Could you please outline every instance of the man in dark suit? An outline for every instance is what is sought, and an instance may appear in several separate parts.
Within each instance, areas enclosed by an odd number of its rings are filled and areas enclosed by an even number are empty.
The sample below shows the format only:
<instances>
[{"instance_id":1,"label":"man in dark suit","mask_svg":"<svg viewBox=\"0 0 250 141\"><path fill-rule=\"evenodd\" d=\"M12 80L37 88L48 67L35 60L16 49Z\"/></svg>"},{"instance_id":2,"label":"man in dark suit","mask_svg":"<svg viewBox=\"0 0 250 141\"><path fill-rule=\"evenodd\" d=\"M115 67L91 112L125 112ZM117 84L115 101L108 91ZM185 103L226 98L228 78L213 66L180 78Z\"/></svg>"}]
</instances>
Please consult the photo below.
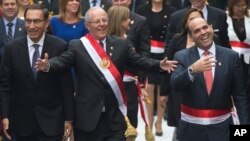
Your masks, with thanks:
<instances>
[{"instance_id":1,"label":"man in dark suit","mask_svg":"<svg viewBox=\"0 0 250 141\"><path fill-rule=\"evenodd\" d=\"M49 16L56 15L59 13L59 8L58 10L59 4L59 0L34 0L34 3L37 4L41 4L46 7L49 11L51 15Z\"/></svg>"},{"instance_id":2,"label":"man in dark suit","mask_svg":"<svg viewBox=\"0 0 250 141\"><path fill-rule=\"evenodd\" d=\"M169 71L173 69L174 63L165 59L160 61L144 58L138 54L136 52L133 48L127 41L116 36L107 36L108 18L106 13L101 7L92 7L86 12L85 23L90 33L80 39L72 40L69 44L69 50L64 53L58 58L53 58L48 61L48 54L45 55L45 59L38 59L36 68L39 70L54 72L59 70L63 70L72 66L76 67L78 84L75 97L75 107L74 136L76 141L95 141L99 140L108 141L125 141L126 139L124 135L125 128L124 117L126 117L126 108L123 97L125 97L122 80L124 70L127 66L131 66L142 69L154 71L159 71L160 68Z\"/></svg>"},{"instance_id":3,"label":"man in dark suit","mask_svg":"<svg viewBox=\"0 0 250 141\"><path fill-rule=\"evenodd\" d=\"M94 7L97 6L102 7L106 12L111 5L111 0L81 0L80 3L81 3L82 15L84 16L86 12L90 7Z\"/></svg>"},{"instance_id":4,"label":"man in dark suit","mask_svg":"<svg viewBox=\"0 0 250 141\"><path fill-rule=\"evenodd\" d=\"M1 18L0 19L0 59L1 61L1 57L4 51L4 45L9 42L13 39L23 35L26 35L24 23L24 21L18 18L17 19L18 5L16 0L0 0L0 6L2 10L3 17ZM8 38L9 28L8 24L11 23L10 27L11 39L9 36ZM11 5L13 6L10 6Z\"/></svg>"},{"instance_id":5,"label":"man in dark suit","mask_svg":"<svg viewBox=\"0 0 250 141\"><path fill-rule=\"evenodd\" d=\"M43 8L41 5L31 5L26 10L24 15L27 34L29 36L23 36L12 41L11 43L6 45L6 49L3 56L0 71L0 95L1 93L0 104L1 112L5 135L11 140L11 135L8 133L14 133L16 137L16 141L61 141L64 134L67 138L70 134L72 129L73 113L73 88L70 73L68 70L56 74L50 73L43 73L37 72L35 68L34 68L36 60L39 56L44 54L45 52L50 53L50 57L54 57L59 55L67 48L67 43L58 38L45 34L46 29L49 23L48 16L48 10Z\"/></svg>"},{"instance_id":6,"label":"man in dark suit","mask_svg":"<svg viewBox=\"0 0 250 141\"><path fill-rule=\"evenodd\" d=\"M225 11L219 9L208 5L206 5L206 0L188 0L191 2L191 6L195 8L200 9L203 13L204 18L208 21L208 23L212 25L214 30L214 32L219 38L222 45L222 46L230 48L227 28L228 26L226 21L227 17ZM175 33L179 33L183 30L181 24L182 26L182 22L181 22L187 10L191 8L190 7L174 12L170 17L170 19L168 29L167 42L169 43Z\"/></svg>"},{"instance_id":7,"label":"man in dark suit","mask_svg":"<svg viewBox=\"0 0 250 141\"><path fill-rule=\"evenodd\" d=\"M189 34L197 46L177 52L173 58L179 62L179 64L171 77L171 85L173 89L182 91L181 108L181 118L177 130L177 138L181 141L228 141L230 133L229 128L230 124L233 124L231 112L233 105L232 98L240 120L240 124L249 124L248 98L243 78L243 72L238 54L231 50L214 44L213 39L213 28L202 18L195 18L189 22Z\"/></svg>"}]
</instances>

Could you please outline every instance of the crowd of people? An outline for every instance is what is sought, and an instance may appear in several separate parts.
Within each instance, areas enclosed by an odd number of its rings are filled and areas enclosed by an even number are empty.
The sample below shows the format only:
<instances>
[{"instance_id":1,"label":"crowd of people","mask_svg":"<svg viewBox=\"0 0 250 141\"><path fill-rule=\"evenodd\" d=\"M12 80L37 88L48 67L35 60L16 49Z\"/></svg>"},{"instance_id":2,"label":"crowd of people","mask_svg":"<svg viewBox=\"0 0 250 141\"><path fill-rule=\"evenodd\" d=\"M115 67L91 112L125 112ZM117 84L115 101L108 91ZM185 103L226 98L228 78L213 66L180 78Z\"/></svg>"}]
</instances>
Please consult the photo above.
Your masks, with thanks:
<instances>
[{"instance_id":1,"label":"crowd of people","mask_svg":"<svg viewBox=\"0 0 250 141\"><path fill-rule=\"evenodd\" d=\"M60 141L64 140L77 141L135 141L138 133L138 113L145 123L145 141L155 141L154 135L160 137L164 134L162 130L163 120L167 120L167 125L175 127L174 135L172 141L230 141L230 124L250 124L250 4L250 0L0 0L0 98L1 136L3 141ZM237 120L231 113L237 113Z\"/></svg>"}]
</instances>

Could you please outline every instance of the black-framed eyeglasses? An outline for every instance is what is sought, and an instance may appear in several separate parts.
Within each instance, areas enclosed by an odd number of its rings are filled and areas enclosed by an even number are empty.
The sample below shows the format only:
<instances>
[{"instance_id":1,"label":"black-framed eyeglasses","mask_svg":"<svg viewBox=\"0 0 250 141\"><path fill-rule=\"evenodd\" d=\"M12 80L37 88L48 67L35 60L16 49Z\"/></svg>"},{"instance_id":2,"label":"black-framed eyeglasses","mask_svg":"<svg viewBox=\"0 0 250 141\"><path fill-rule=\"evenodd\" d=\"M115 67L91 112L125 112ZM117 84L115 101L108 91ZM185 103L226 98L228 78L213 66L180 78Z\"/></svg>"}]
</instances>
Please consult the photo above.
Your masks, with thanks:
<instances>
[{"instance_id":1,"label":"black-framed eyeglasses","mask_svg":"<svg viewBox=\"0 0 250 141\"><path fill-rule=\"evenodd\" d=\"M87 23L92 23L98 25L102 23L105 24L106 24L110 21L107 19L101 19L99 20L94 21L90 21Z\"/></svg>"},{"instance_id":2,"label":"black-framed eyeglasses","mask_svg":"<svg viewBox=\"0 0 250 141\"><path fill-rule=\"evenodd\" d=\"M37 25L43 22L44 21L46 20L44 19L36 19L32 20L28 19L25 19L25 24L27 25L31 25L32 21L34 25Z\"/></svg>"}]
</instances>

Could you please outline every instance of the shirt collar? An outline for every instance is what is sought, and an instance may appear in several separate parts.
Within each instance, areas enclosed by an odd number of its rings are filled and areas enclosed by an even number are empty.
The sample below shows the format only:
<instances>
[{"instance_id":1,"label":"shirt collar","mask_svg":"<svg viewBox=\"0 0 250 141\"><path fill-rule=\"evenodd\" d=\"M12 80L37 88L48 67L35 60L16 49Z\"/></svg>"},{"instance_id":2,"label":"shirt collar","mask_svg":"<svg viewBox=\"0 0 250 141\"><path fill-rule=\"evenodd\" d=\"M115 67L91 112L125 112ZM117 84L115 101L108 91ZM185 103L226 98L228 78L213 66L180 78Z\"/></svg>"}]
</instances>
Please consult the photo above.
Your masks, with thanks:
<instances>
[{"instance_id":1,"label":"shirt collar","mask_svg":"<svg viewBox=\"0 0 250 141\"><path fill-rule=\"evenodd\" d=\"M4 24L6 27L9 22L13 23L13 27L15 24L16 26L17 18L16 16L12 21L9 21L3 17Z\"/></svg>"},{"instance_id":2,"label":"shirt collar","mask_svg":"<svg viewBox=\"0 0 250 141\"><path fill-rule=\"evenodd\" d=\"M215 56L216 55L215 46L214 42L213 41L212 45L207 51L211 54ZM205 50L201 49L202 48L197 47L199 54L199 56L203 56Z\"/></svg>"},{"instance_id":3,"label":"shirt collar","mask_svg":"<svg viewBox=\"0 0 250 141\"><path fill-rule=\"evenodd\" d=\"M27 34L28 47L30 47L34 44L39 44L41 48L42 47L43 47L45 37L45 33L43 33L43 35L40 40L36 43L32 41L28 35Z\"/></svg>"}]
</instances>

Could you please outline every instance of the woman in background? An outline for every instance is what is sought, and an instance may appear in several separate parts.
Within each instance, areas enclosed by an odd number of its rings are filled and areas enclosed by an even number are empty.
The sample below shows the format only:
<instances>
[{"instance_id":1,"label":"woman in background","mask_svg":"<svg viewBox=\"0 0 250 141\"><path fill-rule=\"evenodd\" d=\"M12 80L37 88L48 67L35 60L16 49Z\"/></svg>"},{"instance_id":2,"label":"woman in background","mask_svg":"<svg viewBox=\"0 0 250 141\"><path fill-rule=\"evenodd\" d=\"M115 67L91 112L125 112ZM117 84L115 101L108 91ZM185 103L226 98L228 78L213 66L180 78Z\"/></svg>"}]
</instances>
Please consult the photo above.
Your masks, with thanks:
<instances>
[{"instance_id":1,"label":"woman in background","mask_svg":"<svg viewBox=\"0 0 250 141\"><path fill-rule=\"evenodd\" d=\"M68 42L73 39L79 39L85 35L88 31L84 23L84 19L81 15L81 11L80 4L79 0L59 0L59 15L55 16L52 17L50 21L50 28L52 35L59 37L63 39L67 42Z\"/></svg>"},{"instance_id":2,"label":"woman in background","mask_svg":"<svg viewBox=\"0 0 250 141\"><path fill-rule=\"evenodd\" d=\"M32 4L34 4L33 1L34 0L17 0L18 6L18 12L17 17L23 20L24 20L24 12L27 7Z\"/></svg>"},{"instance_id":3,"label":"woman in background","mask_svg":"<svg viewBox=\"0 0 250 141\"><path fill-rule=\"evenodd\" d=\"M228 3L228 15L227 19L228 27L228 33L230 44L233 50L239 53L240 58L241 56L241 61L245 76L247 76L249 63L250 57L250 20L248 8L248 0L229 0Z\"/></svg>"},{"instance_id":4,"label":"woman in background","mask_svg":"<svg viewBox=\"0 0 250 141\"><path fill-rule=\"evenodd\" d=\"M166 37L167 27L169 19L168 17L175 11L175 8L167 4L167 0L148 0L148 3L144 5L139 6L137 12L139 14L147 18L148 26L149 24L150 36L150 41L151 45L150 54L151 58L153 58L159 60L163 59L164 55L165 39ZM149 123L151 130L154 122L154 102L155 100L157 104L157 118L155 123L156 133L157 136L162 136L163 132L162 131L162 122L163 116L165 109L165 105L167 104L164 105L160 103L160 86L163 75L159 73L149 73L148 76L148 85L146 89L147 89L148 95L151 100L151 104L147 104L148 113L149 117ZM155 96L154 92L158 93Z\"/></svg>"}]
</instances>

